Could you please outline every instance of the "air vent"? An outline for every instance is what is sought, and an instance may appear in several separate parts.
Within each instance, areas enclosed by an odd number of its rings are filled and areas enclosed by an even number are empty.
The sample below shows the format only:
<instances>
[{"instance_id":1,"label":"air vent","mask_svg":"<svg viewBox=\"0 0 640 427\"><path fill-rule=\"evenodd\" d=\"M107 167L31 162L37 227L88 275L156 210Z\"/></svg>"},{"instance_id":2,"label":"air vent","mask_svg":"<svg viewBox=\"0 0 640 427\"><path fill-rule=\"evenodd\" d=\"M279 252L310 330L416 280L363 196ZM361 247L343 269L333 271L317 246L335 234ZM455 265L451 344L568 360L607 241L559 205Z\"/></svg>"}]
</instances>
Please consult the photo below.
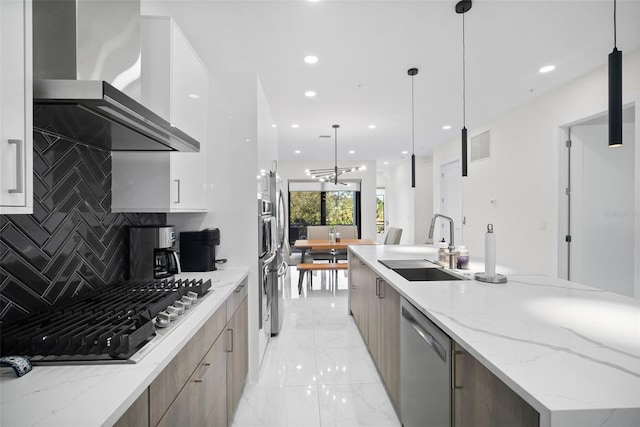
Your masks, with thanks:
<instances>
[{"instance_id":1,"label":"air vent","mask_svg":"<svg viewBox=\"0 0 640 427\"><path fill-rule=\"evenodd\" d=\"M490 156L490 130L483 133L475 136L471 138L471 162L491 157Z\"/></svg>"},{"instance_id":2,"label":"air vent","mask_svg":"<svg viewBox=\"0 0 640 427\"><path fill-rule=\"evenodd\" d=\"M319 138L331 138L331 135L319 135Z\"/></svg>"}]
</instances>

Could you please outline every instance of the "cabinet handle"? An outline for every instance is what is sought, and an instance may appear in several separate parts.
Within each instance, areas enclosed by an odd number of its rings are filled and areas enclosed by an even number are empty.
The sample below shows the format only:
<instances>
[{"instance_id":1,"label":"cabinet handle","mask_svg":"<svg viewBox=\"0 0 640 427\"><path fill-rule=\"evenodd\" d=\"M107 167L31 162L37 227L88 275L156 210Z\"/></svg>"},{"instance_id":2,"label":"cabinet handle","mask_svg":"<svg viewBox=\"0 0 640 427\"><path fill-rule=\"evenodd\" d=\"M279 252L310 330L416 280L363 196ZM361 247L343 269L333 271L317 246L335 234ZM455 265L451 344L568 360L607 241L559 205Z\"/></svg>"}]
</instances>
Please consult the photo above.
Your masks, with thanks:
<instances>
[{"instance_id":1,"label":"cabinet handle","mask_svg":"<svg viewBox=\"0 0 640 427\"><path fill-rule=\"evenodd\" d=\"M456 411L456 400L455 391L463 388L456 385L457 375L457 367L456 369L457 361L457 356L463 353L462 352L454 349L451 353L452 354L451 373L452 396L451 403L451 413L452 419L451 426L455 427L457 426Z\"/></svg>"},{"instance_id":2,"label":"cabinet handle","mask_svg":"<svg viewBox=\"0 0 640 427\"><path fill-rule=\"evenodd\" d=\"M197 383L202 382L203 382L211 366L211 364L209 363L203 363L205 364L201 365L202 368L201 375L193 381Z\"/></svg>"},{"instance_id":3,"label":"cabinet handle","mask_svg":"<svg viewBox=\"0 0 640 427\"><path fill-rule=\"evenodd\" d=\"M462 354L462 351L454 350L452 353L453 358L452 365L452 379L451 383L454 390L462 389L463 387L456 385L457 375L457 367L456 369L457 363L457 356Z\"/></svg>"},{"instance_id":4,"label":"cabinet handle","mask_svg":"<svg viewBox=\"0 0 640 427\"><path fill-rule=\"evenodd\" d=\"M244 286L245 285L240 285L240 287L239 285L235 291L236 293L240 293L243 290Z\"/></svg>"},{"instance_id":5,"label":"cabinet handle","mask_svg":"<svg viewBox=\"0 0 640 427\"><path fill-rule=\"evenodd\" d=\"M226 330L228 339L227 340L228 350L227 348L226 352L233 352L233 331L232 329L228 329Z\"/></svg>"},{"instance_id":6,"label":"cabinet handle","mask_svg":"<svg viewBox=\"0 0 640 427\"><path fill-rule=\"evenodd\" d=\"M384 299L384 294L385 284L383 280L381 279L376 279L380 282L379 289L379 297L380 299Z\"/></svg>"},{"instance_id":7,"label":"cabinet handle","mask_svg":"<svg viewBox=\"0 0 640 427\"><path fill-rule=\"evenodd\" d=\"M177 204L180 203L180 181L179 179L175 179L174 182L177 184L176 189L177 200L173 203Z\"/></svg>"},{"instance_id":8,"label":"cabinet handle","mask_svg":"<svg viewBox=\"0 0 640 427\"><path fill-rule=\"evenodd\" d=\"M23 141L18 139L9 139L7 143L16 145L16 185L15 189L9 189L8 192L12 194L15 193L23 193L24 189L23 159Z\"/></svg>"}]
</instances>

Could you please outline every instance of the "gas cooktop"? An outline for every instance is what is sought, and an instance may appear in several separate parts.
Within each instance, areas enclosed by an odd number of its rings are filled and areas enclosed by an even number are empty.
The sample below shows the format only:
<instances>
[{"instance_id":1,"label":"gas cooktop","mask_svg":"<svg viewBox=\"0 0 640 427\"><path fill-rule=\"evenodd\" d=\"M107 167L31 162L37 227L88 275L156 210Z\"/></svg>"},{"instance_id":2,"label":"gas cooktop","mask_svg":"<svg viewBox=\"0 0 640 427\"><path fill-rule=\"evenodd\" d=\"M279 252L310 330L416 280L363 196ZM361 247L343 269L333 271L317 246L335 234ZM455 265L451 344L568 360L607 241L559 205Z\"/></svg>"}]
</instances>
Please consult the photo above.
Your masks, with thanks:
<instances>
[{"instance_id":1,"label":"gas cooktop","mask_svg":"<svg viewBox=\"0 0 640 427\"><path fill-rule=\"evenodd\" d=\"M46 310L2 326L0 356L20 355L29 357L34 364L60 363L106 363L110 362L135 363L134 354L155 337L157 327L165 328L190 309L211 287L211 281L193 280L129 281L106 287L96 292L50 308Z\"/></svg>"}]
</instances>

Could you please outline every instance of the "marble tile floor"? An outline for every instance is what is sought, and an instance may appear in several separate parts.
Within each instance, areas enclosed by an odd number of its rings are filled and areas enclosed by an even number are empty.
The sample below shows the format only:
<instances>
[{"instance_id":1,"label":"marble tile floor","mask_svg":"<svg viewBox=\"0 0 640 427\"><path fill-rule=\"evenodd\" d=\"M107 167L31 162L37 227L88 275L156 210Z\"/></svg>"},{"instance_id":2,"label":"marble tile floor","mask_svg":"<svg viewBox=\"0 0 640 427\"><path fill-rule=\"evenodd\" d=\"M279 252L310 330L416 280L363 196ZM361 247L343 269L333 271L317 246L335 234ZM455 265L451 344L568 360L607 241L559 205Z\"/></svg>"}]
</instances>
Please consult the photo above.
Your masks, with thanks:
<instances>
[{"instance_id":1,"label":"marble tile floor","mask_svg":"<svg viewBox=\"0 0 640 427\"><path fill-rule=\"evenodd\" d=\"M281 334L270 339L261 367L258 383L246 386L233 422L232 427L279 426L311 427L316 426L401 426L371 358L352 318L347 311L347 279L343 272L339 273L337 286L333 286L327 275L320 273L314 279L312 288L305 288L302 295L298 295L297 288L298 275L295 268L291 268L291 282L285 288L285 317Z\"/></svg>"}]
</instances>

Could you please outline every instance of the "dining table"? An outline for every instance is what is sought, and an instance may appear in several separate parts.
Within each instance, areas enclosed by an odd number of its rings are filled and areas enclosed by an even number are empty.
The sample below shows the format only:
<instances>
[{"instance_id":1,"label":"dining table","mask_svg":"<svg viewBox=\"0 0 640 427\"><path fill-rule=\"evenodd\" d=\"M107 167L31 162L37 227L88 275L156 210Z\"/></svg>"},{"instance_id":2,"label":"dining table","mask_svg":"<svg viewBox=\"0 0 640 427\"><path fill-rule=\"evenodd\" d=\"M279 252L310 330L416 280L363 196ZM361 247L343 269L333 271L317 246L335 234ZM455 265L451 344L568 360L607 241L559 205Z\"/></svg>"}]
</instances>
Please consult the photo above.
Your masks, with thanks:
<instances>
[{"instance_id":1,"label":"dining table","mask_svg":"<svg viewBox=\"0 0 640 427\"><path fill-rule=\"evenodd\" d=\"M301 250L301 258L300 263L304 263L305 254L307 250L346 250L349 245L373 245L377 244L375 240L369 239L349 239L341 238L339 241L327 239L311 239L295 240L294 247Z\"/></svg>"}]
</instances>

